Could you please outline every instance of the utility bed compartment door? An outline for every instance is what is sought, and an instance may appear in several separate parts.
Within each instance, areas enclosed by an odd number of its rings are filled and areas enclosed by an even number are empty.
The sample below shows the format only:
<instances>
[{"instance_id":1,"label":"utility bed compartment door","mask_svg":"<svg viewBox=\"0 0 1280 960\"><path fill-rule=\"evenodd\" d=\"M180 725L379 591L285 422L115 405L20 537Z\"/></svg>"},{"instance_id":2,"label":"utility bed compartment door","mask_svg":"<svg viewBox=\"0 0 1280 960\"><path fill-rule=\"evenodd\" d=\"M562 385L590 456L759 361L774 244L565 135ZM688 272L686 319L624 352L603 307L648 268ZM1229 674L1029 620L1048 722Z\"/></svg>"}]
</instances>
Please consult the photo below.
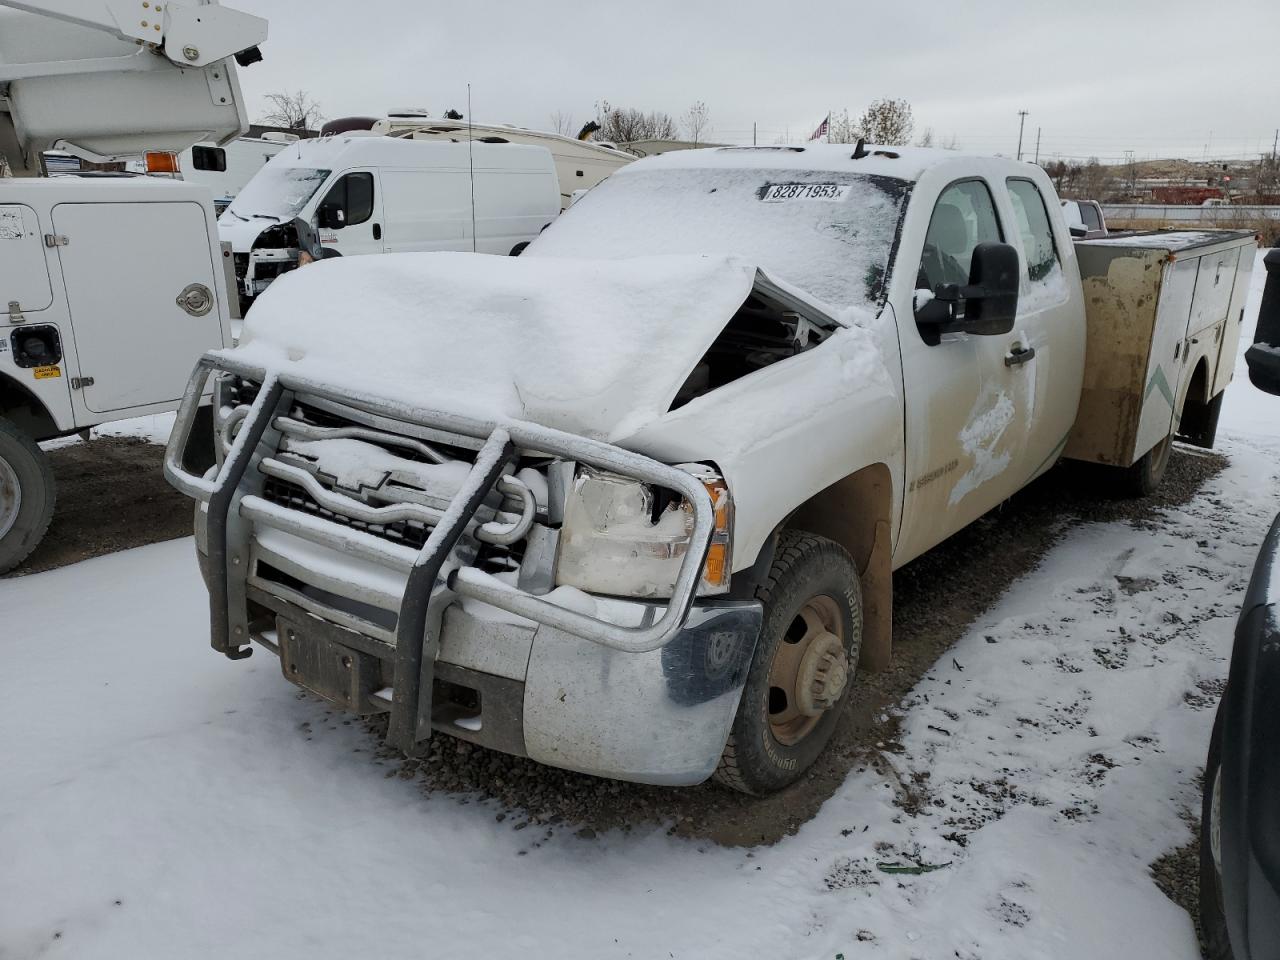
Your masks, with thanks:
<instances>
[{"instance_id":1,"label":"utility bed compartment door","mask_svg":"<svg viewBox=\"0 0 1280 960\"><path fill-rule=\"evenodd\" d=\"M196 202L62 203L53 208L54 231L68 239L58 250L79 361L80 375L94 381L83 389L85 407L98 414L180 399L192 368L203 351L223 346L217 283L221 268L213 262L204 207ZM210 299L208 311L197 315L177 301L192 284L203 286Z\"/></svg>"},{"instance_id":2,"label":"utility bed compartment door","mask_svg":"<svg viewBox=\"0 0 1280 960\"><path fill-rule=\"evenodd\" d=\"M0 204L0 312L7 312L10 303L15 301L23 314L48 309L53 301L42 233L35 209L23 204Z\"/></svg>"}]
</instances>

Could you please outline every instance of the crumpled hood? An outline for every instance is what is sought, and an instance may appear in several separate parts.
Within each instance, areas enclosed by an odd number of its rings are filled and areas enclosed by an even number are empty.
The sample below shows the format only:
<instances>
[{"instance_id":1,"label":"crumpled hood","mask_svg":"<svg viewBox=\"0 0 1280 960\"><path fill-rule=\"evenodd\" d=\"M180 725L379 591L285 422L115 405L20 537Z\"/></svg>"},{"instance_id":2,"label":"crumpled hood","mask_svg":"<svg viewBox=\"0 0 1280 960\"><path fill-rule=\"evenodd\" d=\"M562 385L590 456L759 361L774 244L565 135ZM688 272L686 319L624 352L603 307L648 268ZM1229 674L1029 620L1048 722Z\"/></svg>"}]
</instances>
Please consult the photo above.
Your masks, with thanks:
<instances>
[{"instance_id":1,"label":"crumpled hood","mask_svg":"<svg viewBox=\"0 0 1280 960\"><path fill-rule=\"evenodd\" d=\"M685 255L609 260L505 257L464 253L404 253L322 260L278 278L250 309L234 357L267 369L289 370L355 392L490 420L521 419L607 441L619 439L666 413L679 387L753 287L758 268L731 257Z\"/></svg>"},{"instance_id":2,"label":"crumpled hood","mask_svg":"<svg viewBox=\"0 0 1280 960\"><path fill-rule=\"evenodd\" d=\"M251 251L253 243L264 230L277 224L275 220L256 218L245 221L228 212L224 212L217 222L217 226L220 242L231 242L233 253L246 253Z\"/></svg>"}]
</instances>

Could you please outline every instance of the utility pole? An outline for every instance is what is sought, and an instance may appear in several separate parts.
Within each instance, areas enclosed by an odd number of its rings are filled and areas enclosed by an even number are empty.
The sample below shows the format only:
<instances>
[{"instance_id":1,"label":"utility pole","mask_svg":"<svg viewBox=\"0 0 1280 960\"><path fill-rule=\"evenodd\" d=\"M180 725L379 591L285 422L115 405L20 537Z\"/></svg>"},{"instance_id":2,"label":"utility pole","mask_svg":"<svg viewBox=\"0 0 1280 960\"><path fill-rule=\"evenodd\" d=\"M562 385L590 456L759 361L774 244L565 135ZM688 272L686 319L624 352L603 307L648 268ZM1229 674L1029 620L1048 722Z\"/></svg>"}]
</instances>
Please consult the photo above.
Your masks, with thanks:
<instances>
[{"instance_id":1,"label":"utility pole","mask_svg":"<svg viewBox=\"0 0 1280 960\"><path fill-rule=\"evenodd\" d=\"M1273 150L1272 157L1273 163L1277 160L1277 146L1280 146L1280 127L1276 131L1273 141Z\"/></svg>"},{"instance_id":2,"label":"utility pole","mask_svg":"<svg viewBox=\"0 0 1280 960\"><path fill-rule=\"evenodd\" d=\"M1022 155L1023 130L1026 116L1030 112L1024 109L1017 112L1020 118L1020 121L1017 154L1017 160L1021 161Z\"/></svg>"},{"instance_id":3,"label":"utility pole","mask_svg":"<svg viewBox=\"0 0 1280 960\"><path fill-rule=\"evenodd\" d=\"M753 138L752 145L755 146L757 145L757 126L756 122L753 122Z\"/></svg>"},{"instance_id":4,"label":"utility pole","mask_svg":"<svg viewBox=\"0 0 1280 960\"><path fill-rule=\"evenodd\" d=\"M1038 125L1037 132L1035 154L1035 161L1036 165L1039 165L1039 158L1041 138L1041 129Z\"/></svg>"}]
</instances>

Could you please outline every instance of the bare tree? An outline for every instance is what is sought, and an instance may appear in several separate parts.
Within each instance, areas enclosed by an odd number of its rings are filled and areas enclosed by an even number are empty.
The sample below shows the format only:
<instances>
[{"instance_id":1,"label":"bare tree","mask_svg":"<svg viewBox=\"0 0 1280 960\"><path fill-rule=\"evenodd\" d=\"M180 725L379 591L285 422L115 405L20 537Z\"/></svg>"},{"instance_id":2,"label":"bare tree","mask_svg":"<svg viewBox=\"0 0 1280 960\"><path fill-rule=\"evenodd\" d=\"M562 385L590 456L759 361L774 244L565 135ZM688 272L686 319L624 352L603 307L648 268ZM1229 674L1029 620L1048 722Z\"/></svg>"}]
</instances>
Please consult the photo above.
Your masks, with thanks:
<instances>
[{"instance_id":1,"label":"bare tree","mask_svg":"<svg viewBox=\"0 0 1280 960\"><path fill-rule=\"evenodd\" d=\"M594 135L595 139L618 143L628 143L646 139L674 139L678 132L677 125L669 114L658 111L644 112L635 108L614 108L606 99L597 103L597 118L600 128Z\"/></svg>"},{"instance_id":2,"label":"bare tree","mask_svg":"<svg viewBox=\"0 0 1280 960\"><path fill-rule=\"evenodd\" d=\"M690 138L696 147L705 132L710 133L710 112L704 101L698 100L688 109L682 120Z\"/></svg>"},{"instance_id":3,"label":"bare tree","mask_svg":"<svg viewBox=\"0 0 1280 960\"><path fill-rule=\"evenodd\" d=\"M569 137L574 136L575 127L571 114L561 111L555 111L550 114L550 121L553 132L563 136Z\"/></svg>"},{"instance_id":4,"label":"bare tree","mask_svg":"<svg viewBox=\"0 0 1280 960\"><path fill-rule=\"evenodd\" d=\"M324 119L320 107L306 91L300 90L294 93L286 91L266 94L265 97L270 107L260 118L261 123L293 130L304 131L318 128Z\"/></svg>"},{"instance_id":5,"label":"bare tree","mask_svg":"<svg viewBox=\"0 0 1280 960\"><path fill-rule=\"evenodd\" d=\"M851 120L847 109L831 112L829 120L827 139L827 143L854 143L861 135L859 130Z\"/></svg>"},{"instance_id":6,"label":"bare tree","mask_svg":"<svg viewBox=\"0 0 1280 960\"><path fill-rule=\"evenodd\" d=\"M931 127L926 127L916 144L924 148L932 147L934 142L934 134Z\"/></svg>"},{"instance_id":7,"label":"bare tree","mask_svg":"<svg viewBox=\"0 0 1280 960\"><path fill-rule=\"evenodd\" d=\"M909 143L914 126L914 122L910 105L905 99L894 99L887 98L874 101L868 106L858 121L858 127L863 137L871 143L889 145L904 145Z\"/></svg>"}]
</instances>

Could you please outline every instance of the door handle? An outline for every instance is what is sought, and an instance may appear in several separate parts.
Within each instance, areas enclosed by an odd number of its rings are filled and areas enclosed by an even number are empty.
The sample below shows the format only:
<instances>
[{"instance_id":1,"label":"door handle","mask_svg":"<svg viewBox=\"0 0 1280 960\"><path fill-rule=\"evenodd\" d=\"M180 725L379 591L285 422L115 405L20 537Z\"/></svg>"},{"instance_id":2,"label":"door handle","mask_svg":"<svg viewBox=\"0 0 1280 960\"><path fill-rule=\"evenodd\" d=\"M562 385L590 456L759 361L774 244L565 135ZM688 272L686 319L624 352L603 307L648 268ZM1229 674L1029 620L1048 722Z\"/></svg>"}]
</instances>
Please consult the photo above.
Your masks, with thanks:
<instances>
[{"instance_id":1,"label":"door handle","mask_svg":"<svg viewBox=\"0 0 1280 960\"><path fill-rule=\"evenodd\" d=\"M373 239L378 240L382 239L382 230L379 223L373 223L372 230Z\"/></svg>"},{"instance_id":2,"label":"door handle","mask_svg":"<svg viewBox=\"0 0 1280 960\"><path fill-rule=\"evenodd\" d=\"M1034 358L1036 354L1035 347L1024 347L1016 342L1005 356L1004 363L1007 367L1024 364Z\"/></svg>"}]
</instances>

